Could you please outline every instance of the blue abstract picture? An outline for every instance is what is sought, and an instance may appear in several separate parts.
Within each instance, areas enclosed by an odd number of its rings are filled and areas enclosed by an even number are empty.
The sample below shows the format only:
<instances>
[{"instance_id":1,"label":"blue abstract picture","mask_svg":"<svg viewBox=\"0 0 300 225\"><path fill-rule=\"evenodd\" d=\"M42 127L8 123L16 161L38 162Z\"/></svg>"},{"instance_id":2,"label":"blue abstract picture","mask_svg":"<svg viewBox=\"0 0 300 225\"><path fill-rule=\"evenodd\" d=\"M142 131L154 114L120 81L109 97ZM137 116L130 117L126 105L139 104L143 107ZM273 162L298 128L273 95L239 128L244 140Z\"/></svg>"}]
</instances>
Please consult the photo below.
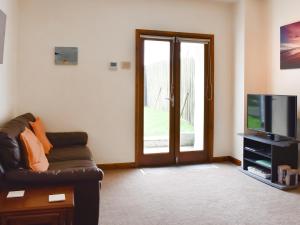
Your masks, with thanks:
<instances>
[{"instance_id":1,"label":"blue abstract picture","mask_svg":"<svg viewBox=\"0 0 300 225\"><path fill-rule=\"evenodd\" d=\"M78 63L78 48L76 47L55 47L55 64L58 65L77 65Z\"/></svg>"}]
</instances>

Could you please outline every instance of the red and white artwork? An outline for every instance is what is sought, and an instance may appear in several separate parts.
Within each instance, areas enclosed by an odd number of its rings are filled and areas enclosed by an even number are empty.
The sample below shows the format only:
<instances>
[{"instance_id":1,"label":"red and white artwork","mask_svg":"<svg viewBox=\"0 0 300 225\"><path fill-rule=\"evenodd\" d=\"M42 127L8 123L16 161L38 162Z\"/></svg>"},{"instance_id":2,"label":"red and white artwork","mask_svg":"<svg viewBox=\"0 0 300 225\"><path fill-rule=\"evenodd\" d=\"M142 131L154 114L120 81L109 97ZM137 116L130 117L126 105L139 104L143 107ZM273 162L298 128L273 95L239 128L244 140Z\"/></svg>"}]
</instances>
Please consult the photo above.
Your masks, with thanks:
<instances>
[{"instance_id":1,"label":"red and white artwork","mask_svg":"<svg viewBox=\"0 0 300 225\"><path fill-rule=\"evenodd\" d=\"M283 69L293 69L300 68L300 22L296 22L288 25L282 26L280 29L280 39L281 43L280 48L280 68Z\"/></svg>"}]
</instances>

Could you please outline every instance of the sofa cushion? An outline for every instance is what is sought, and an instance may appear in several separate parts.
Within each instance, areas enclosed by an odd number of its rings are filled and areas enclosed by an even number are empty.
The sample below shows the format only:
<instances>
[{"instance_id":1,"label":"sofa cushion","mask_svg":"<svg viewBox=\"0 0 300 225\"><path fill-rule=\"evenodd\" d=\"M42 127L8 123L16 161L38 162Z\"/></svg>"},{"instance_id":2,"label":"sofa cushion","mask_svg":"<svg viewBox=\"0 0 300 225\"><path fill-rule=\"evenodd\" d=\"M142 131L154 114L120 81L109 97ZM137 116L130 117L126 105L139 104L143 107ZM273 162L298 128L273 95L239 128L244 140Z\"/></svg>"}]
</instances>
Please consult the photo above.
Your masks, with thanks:
<instances>
[{"instance_id":1,"label":"sofa cushion","mask_svg":"<svg viewBox=\"0 0 300 225\"><path fill-rule=\"evenodd\" d=\"M74 160L72 161L66 161L56 162L50 163L49 169L44 172L36 172L26 169L17 169L6 172L6 180L18 184L66 184L72 182L97 181L102 180L103 174L102 170L98 168L94 162L90 160Z\"/></svg>"},{"instance_id":2,"label":"sofa cushion","mask_svg":"<svg viewBox=\"0 0 300 225\"><path fill-rule=\"evenodd\" d=\"M29 113L22 115L15 118L4 124L0 130L0 159L2 164L5 169L10 169L17 168L21 165L22 166L24 166L23 154L20 148L19 141L19 135L27 126L29 129L29 121L34 121L35 119L33 115Z\"/></svg>"},{"instance_id":3,"label":"sofa cushion","mask_svg":"<svg viewBox=\"0 0 300 225\"><path fill-rule=\"evenodd\" d=\"M48 169L49 165L48 161L45 155L44 149L42 144L39 140L31 130L27 128L25 128L25 130L20 134L20 138L24 149L26 152L28 163L29 168L30 168L34 171L45 171Z\"/></svg>"},{"instance_id":4,"label":"sofa cushion","mask_svg":"<svg viewBox=\"0 0 300 225\"><path fill-rule=\"evenodd\" d=\"M77 145L86 145L88 140L88 136L86 132L47 132L46 134L49 140L54 147L54 148L59 147L67 147Z\"/></svg>"},{"instance_id":5,"label":"sofa cushion","mask_svg":"<svg viewBox=\"0 0 300 225\"><path fill-rule=\"evenodd\" d=\"M88 147L87 146L79 145L80 146L65 147L57 148L53 148L49 154L47 156L49 162L65 161L72 160L90 160L92 159L92 155Z\"/></svg>"},{"instance_id":6,"label":"sofa cushion","mask_svg":"<svg viewBox=\"0 0 300 225\"><path fill-rule=\"evenodd\" d=\"M44 149L45 154L48 154L53 147L53 146L49 141L46 135L44 126L40 118L38 117L37 117L35 122L30 122L30 124L36 136L42 144Z\"/></svg>"}]
</instances>

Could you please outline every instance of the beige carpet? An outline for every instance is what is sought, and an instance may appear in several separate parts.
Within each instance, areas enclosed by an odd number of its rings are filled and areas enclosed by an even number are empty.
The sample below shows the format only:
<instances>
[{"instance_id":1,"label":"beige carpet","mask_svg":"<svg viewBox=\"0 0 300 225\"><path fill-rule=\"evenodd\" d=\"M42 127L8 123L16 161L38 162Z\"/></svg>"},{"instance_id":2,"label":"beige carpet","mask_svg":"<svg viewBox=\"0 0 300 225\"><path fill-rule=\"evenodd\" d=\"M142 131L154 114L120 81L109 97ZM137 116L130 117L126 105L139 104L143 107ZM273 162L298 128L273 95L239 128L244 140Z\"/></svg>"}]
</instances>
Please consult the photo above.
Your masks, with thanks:
<instances>
[{"instance_id":1,"label":"beige carpet","mask_svg":"<svg viewBox=\"0 0 300 225\"><path fill-rule=\"evenodd\" d=\"M238 171L236 166L229 164L209 164L203 165L158 168L134 169L126 170L106 171L101 194L100 221L100 225L300 225L300 190L286 192L278 190L253 179Z\"/></svg>"}]
</instances>

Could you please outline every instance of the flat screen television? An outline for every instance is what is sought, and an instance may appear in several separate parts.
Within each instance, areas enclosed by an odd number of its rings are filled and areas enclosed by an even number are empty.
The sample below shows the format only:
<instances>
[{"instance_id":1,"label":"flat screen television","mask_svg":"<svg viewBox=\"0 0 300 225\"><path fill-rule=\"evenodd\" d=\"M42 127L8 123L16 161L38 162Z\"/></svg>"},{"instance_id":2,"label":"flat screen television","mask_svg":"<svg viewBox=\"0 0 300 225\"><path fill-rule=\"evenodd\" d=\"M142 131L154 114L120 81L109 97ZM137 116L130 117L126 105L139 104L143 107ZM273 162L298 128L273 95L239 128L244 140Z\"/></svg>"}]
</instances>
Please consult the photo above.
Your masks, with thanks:
<instances>
[{"instance_id":1,"label":"flat screen television","mask_svg":"<svg viewBox=\"0 0 300 225\"><path fill-rule=\"evenodd\" d=\"M272 136L279 136L293 138L297 138L297 96L277 95L270 95L248 94L247 99L247 129L264 132Z\"/></svg>"}]
</instances>

